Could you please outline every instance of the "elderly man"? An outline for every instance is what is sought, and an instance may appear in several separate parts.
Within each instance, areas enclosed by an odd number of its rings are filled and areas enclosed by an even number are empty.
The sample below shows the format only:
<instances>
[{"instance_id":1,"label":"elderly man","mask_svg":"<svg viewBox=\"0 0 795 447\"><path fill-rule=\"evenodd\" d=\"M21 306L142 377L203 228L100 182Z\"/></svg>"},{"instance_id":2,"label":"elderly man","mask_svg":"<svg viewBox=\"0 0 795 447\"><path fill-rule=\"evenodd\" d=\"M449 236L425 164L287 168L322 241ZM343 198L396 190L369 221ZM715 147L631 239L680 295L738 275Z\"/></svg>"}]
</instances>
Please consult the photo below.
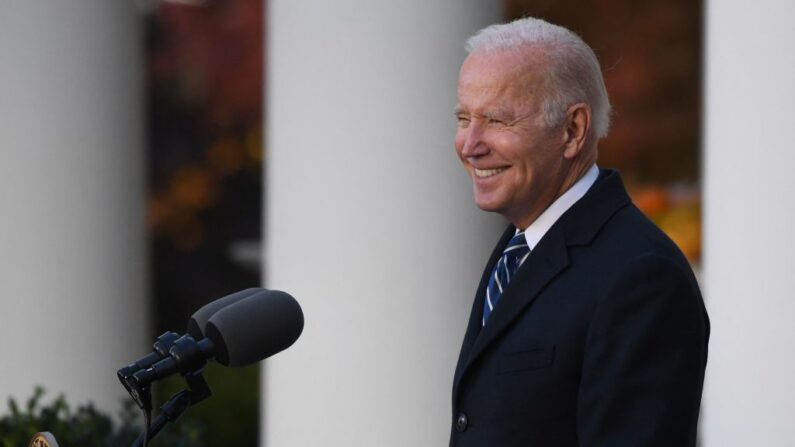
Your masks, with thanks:
<instances>
[{"instance_id":1,"label":"elderly man","mask_svg":"<svg viewBox=\"0 0 795 447\"><path fill-rule=\"evenodd\" d=\"M610 108L599 64L592 50L570 30L528 17L508 24L488 27L469 39L458 85L456 152L472 179L475 202L481 209L501 214L511 223L493 250L478 288L454 378L451 447L553 446L694 446L710 328L698 286L687 261L675 245L632 204L616 171L596 167L598 140L607 134Z\"/></svg>"}]
</instances>

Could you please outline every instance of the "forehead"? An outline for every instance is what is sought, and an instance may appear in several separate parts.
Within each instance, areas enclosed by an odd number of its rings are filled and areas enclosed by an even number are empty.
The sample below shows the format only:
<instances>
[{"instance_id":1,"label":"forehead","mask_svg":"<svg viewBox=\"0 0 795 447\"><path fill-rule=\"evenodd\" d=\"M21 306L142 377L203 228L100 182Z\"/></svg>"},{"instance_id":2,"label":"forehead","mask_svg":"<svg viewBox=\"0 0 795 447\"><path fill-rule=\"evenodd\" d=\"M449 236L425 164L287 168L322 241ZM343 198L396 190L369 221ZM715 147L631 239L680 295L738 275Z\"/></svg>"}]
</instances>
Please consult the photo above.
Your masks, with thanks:
<instances>
[{"instance_id":1,"label":"forehead","mask_svg":"<svg viewBox=\"0 0 795 447\"><path fill-rule=\"evenodd\" d=\"M468 109L512 107L516 104L527 104L529 108L534 102L542 85L545 64L541 55L530 50L518 51L519 50L505 51L477 52L469 55L462 65L459 75L458 90L459 107Z\"/></svg>"}]
</instances>

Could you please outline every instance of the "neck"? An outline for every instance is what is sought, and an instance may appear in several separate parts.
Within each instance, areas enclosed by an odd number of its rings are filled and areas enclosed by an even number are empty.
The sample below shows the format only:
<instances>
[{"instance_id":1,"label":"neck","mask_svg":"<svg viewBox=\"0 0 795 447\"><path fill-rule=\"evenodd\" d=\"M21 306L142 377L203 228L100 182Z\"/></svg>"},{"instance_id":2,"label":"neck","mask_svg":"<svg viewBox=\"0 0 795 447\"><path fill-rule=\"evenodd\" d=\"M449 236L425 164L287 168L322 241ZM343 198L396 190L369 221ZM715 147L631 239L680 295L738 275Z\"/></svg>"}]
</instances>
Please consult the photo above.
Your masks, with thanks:
<instances>
[{"instance_id":1,"label":"neck","mask_svg":"<svg viewBox=\"0 0 795 447\"><path fill-rule=\"evenodd\" d=\"M586 153L572 161L565 173L561 178L556 193L544 202L542 207L536 207L534 212L530 215L518 216L514 219L507 216L512 224L519 229L524 230L528 227L553 203L564 194L586 174L596 161L596 151L594 150Z\"/></svg>"},{"instance_id":2,"label":"neck","mask_svg":"<svg viewBox=\"0 0 795 447\"><path fill-rule=\"evenodd\" d=\"M567 191L585 175L595 162L596 161L590 157L579 159L574 161L566 176L564 177L560 187L555 197L551 203L562 195Z\"/></svg>"}]
</instances>

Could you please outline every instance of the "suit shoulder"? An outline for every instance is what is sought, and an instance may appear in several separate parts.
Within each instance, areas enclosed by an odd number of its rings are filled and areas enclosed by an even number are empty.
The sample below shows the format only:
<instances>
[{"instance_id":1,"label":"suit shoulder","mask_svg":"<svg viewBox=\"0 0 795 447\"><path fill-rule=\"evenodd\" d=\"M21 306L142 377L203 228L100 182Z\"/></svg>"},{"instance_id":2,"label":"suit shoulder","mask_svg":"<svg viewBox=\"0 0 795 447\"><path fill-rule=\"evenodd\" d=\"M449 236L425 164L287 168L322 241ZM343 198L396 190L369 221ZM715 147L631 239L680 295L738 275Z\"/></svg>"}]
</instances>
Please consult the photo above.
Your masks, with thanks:
<instances>
[{"instance_id":1,"label":"suit shoulder","mask_svg":"<svg viewBox=\"0 0 795 447\"><path fill-rule=\"evenodd\" d=\"M698 284L689 262L675 243L634 205L628 204L612 215L604 224L587 245L572 247L569 253L572 259L572 264L592 288L593 293L598 295L629 276L639 275L649 281L682 281L688 284L688 288L700 295Z\"/></svg>"},{"instance_id":2,"label":"suit shoulder","mask_svg":"<svg viewBox=\"0 0 795 447\"><path fill-rule=\"evenodd\" d=\"M628 204L612 216L606 223L592 243L596 246L612 247L621 257L629 262L635 262L639 259L644 258L648 260L657 259L667 259L672 263L690 270L688 261L677 245L655 224L647 217L633 204Z\"/></svg>"}]
</instances>

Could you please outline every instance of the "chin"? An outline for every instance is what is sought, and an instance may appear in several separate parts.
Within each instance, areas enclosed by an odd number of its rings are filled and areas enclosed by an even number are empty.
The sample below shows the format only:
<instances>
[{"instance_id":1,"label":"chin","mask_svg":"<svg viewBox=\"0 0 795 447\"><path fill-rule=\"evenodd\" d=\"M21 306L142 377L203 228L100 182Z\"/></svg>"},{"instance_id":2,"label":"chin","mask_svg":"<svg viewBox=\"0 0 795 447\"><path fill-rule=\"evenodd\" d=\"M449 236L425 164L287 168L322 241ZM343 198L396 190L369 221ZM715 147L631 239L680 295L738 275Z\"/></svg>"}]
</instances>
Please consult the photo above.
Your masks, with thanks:
<instances>
[{"instance_id":1,"label":"chin","mask_svg":"<svg viewBox=\"0 0 795 447\"><path fill-rule=\"evenodd\" d=\"M478 199L476 196L474 200L477 207L484 211L491 212L495 212L500 213L503 208L499 203L494 203L496 202L492 200Z\"/></svg>"},{"instance_id":2,"label":"chin","mask_svg":"<svg viewBox=\"0 0 795 447\"><path fill-rule=\"evenodd\" d=\"M511 198L510 189L506 188L504 184L500 184L478 185L476 182L473 186L473 198L476 205L482 210L490 212L495 212L499 213L508 207Z\"/></svg>"}]
</instances>

